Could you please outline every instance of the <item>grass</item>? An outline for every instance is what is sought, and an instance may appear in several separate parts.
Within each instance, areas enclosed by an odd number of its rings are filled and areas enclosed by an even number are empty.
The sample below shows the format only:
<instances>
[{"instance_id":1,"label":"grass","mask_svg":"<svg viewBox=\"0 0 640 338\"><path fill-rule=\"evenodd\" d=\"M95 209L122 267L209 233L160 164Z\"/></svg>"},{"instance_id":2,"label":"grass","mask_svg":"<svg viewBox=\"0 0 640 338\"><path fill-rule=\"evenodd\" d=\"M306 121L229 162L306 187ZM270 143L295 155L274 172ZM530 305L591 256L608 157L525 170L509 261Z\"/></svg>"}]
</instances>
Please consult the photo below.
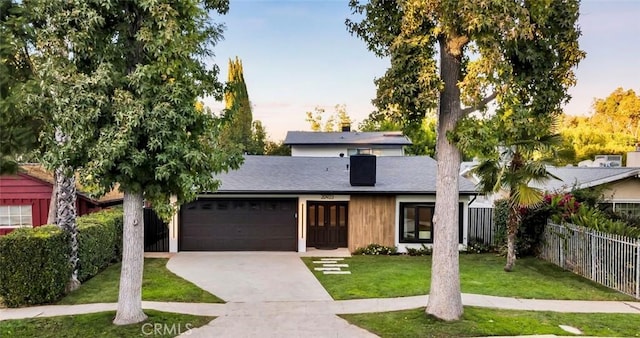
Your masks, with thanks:
<instances>
[{"instance_id":1,"label":"grass","mask_svg":"<svg viewBox=\"0 0 640 338\"><path fill-rule=\"evenodd\" d=\"M595 283L536 258L524 258L518 260L514 271L509 273L503 271L504 258L491 254L462 254L460 258L460 275L462 292L498 296L538 299L597 300L633 300L633 298ZM354 256L343 261L349 265L350 275L326 275L314 270L313 258L303 258L303 260L334 299L384 298L427 294L430 286L431 271L431 256L414 256Z\"/></svg>"},{"instance_id":2,"label":"grass","mask_svg":"<svg viewBox=\"0 0 640 338\"><path fill-rule=\"evenodd\" d=\"M455 337L517 335L557 335L566 336L571 334L561 329L557 325L567 325L578 328L587 336L608 336L640 337L638 326L640 315L630 314L586 314L503 310L469 307L465 307L464 314L462 320L454 322L444 322L425 315L424 308L394 312L363 314L340 315L351 323L368 330L382 337Z\"/></svg>"},{"instance_id":3,"label":"grass","mask_svg":"<svg viewBox=\"0 0 640 338\"><path fill-rule=\"evenodd\" d=\"M142 299L148 301L191 302L216 303L224 303L221 299L174 274L166 268L167 259L159 258L145 258L142 288ZM111 303L117 302L121 264L117 263L109 267L91 279L82 284L80 288L60 300L57 304Z\"/></svg>"},{"instance_id":4,"label":"grass","mask_svg":"<svg viewBox=\"0 0 640 338\"><path fill-rule=\"evenodd\" d=\"M115 315L115 311L68 316L0 321L0 337L37 337L41 338L78 337L142 337L146 336L161 337L173 337L183 333L187 334L188 330L205 325L216 317L210 317L189 315L146 310L149 319L142 323L120 326L113 325L112 321Z\"/></svg>"}]
</instances>

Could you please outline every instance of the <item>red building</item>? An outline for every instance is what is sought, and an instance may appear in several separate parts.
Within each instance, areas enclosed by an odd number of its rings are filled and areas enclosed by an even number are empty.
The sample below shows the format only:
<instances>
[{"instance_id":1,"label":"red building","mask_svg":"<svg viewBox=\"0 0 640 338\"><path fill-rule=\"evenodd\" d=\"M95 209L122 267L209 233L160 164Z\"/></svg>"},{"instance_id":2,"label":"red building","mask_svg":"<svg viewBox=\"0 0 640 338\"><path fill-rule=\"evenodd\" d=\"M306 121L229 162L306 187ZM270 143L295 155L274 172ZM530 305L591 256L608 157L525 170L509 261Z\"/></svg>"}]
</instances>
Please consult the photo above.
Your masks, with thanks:
<instances>
[{"instance_id":1,"label":"red building","mask_svg":"<svg viewBox=\"0 0 640 338\"><path fill-rule=\"evenodd\" d=\"M35 227L46 224L53 187L54 180L53 175L38 164L21 165L20 172L15 175L8 175L0 176L0 236L8 233L19 227ZM90 197L81 186L77 183L77 210L79 216L100 210L106 207L122 203L123 194L114 189L114 190L98 199Z\"/></svg>"}]
</instances>

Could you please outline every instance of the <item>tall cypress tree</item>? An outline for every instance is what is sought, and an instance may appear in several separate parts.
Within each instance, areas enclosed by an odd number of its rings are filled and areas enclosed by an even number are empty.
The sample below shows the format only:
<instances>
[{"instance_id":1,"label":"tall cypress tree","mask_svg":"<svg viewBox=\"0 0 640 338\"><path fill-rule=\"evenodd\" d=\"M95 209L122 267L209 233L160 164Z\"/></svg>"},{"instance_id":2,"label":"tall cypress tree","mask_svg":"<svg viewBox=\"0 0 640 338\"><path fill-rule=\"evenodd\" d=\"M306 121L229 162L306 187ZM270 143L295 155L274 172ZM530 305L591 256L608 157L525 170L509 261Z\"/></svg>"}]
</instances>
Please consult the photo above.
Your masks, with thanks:
<instances>
[{"instance_id":1,"label":"tall cypress tree","mask_svg":"<svg viewBox=\"0 0 640 338\"><path fill-rule=\"evenodd\" d=\"M244 79L242 62L237 56L235 60L229 59L229 65L227 87L224 97L226 106L224 115L227 120L226 124L220 136L220 142L223 147L235 148L238 147L244 152L251 154L260 153L254 148L252 124L253 120L251 106L245 81Z\"/></svg>"}]
</instances>

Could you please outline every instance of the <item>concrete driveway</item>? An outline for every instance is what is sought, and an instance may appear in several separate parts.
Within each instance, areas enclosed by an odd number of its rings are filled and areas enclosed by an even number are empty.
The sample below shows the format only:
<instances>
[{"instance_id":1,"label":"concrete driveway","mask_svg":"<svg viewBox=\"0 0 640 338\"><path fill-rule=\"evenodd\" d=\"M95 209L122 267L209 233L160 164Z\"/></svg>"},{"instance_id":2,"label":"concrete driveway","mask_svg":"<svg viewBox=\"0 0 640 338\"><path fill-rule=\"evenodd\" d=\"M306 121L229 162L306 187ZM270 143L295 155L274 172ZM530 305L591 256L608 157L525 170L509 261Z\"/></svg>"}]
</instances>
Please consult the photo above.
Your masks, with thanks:
<instances>
[{"instance_id":1,"label":"concrete driveway","mask_svg":"<svg viewBox=\"0 0 640 338\"><path fill-rule=\"evenodd\" d=\"M320 301L333 300L330 296L304 264L301 260L299 254L294 252L179 252L170 259L167 265L168 269L178 275L228 302L266 302L289 301Z\"/></svg>"}]
</instances>

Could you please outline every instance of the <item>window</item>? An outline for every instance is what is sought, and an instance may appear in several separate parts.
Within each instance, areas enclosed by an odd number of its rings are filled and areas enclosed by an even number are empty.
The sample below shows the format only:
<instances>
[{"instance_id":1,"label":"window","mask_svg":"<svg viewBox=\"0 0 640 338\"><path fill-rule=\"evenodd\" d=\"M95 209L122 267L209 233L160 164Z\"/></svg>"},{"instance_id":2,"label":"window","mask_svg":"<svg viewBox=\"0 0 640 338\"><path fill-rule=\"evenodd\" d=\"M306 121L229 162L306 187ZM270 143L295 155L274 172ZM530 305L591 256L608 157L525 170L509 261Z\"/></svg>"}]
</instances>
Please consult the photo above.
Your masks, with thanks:
<instances>
[{"instance_id":1,"label":"window","mask_svg":"<svg viewBox=\"0 0 640 338\"><path fill-rule=\"evenodd\" d=\"M30 227L33 225L32 218L32 205L18 205L16 206L0 206L0 226L5 227Z\"/></svg>"},{"instance_id":2,"label":"window","mask_svg":"<svg viewBox=\"0 0 640 338\"><path fill-rule=\"evenodd\" d=\"M424 203L400 203L399 238L399 243L433 243L433 236L434 232L433 221L433 217L435 209L435 203L430 202ZM464 204L459 202L458 223L459 228L458 237L458 242L463 244L463 218Z\"/></svg>"},{"instance_id":3,"label":"window","mask_svg":"<svg viewBox=\"0 0 640 338\"><path fill-rule=\"evenodd\" d=\"M352 148L348 149L348 156L357 155L368 154L372 154L372 149L370 148Z\"/></svg>"},{"instance_id":4,"label":"window","mask_svg":"<svg viewBox=\"0 0 640 338\"><path fill-rule=\"evenodd\" d=\"M402 212L400 216L400 242L433 243L433 224L432 222L434 210L434 204L432 203L425 204L407 203L401 203L400 206Z\"/></svg>"},{"instance_id":5,"label":"window","mask_svg":"<svg viewBox=\"0 0 640 338\"><path fill-rule=\"evenodd\" d=\"M614 206L614 210L618 213L634 217L640 217L640 203L615 203Z\"/></svg>"}]
</instances>

